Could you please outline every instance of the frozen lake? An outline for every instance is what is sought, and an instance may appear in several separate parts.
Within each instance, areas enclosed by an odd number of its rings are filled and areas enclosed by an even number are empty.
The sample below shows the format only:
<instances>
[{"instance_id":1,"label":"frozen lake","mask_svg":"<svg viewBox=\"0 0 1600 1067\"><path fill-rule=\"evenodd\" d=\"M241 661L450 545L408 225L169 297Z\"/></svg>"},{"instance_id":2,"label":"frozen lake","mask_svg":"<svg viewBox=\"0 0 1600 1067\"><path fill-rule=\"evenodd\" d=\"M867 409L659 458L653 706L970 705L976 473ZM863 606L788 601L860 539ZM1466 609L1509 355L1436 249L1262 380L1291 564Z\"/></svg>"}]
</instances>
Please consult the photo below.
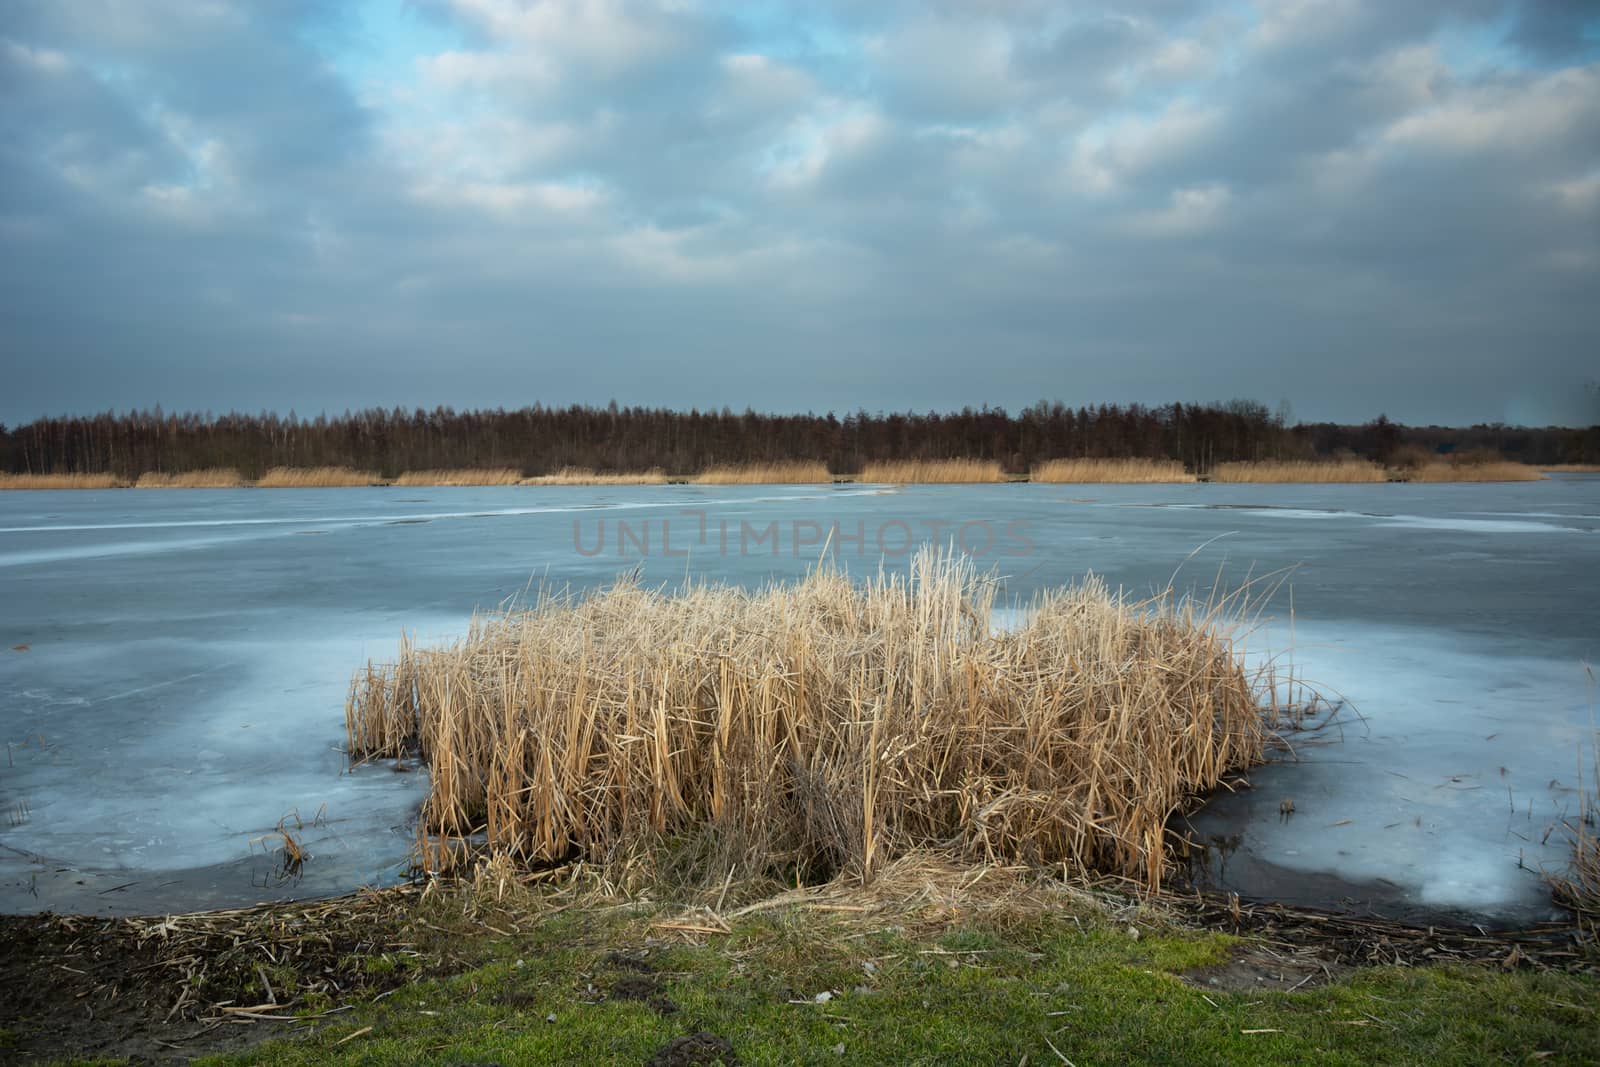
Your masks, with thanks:
<instances>
[{"instance_id":1,"label":"frozen lake","mask_svg":"<svg viewBox=\"0 0 1600 1067\"><path fill-rule=\"evenodd\" d=\"M1299 762L1253 772L1254 789L1216 800L1193 819L1194 836L1215 844L1210 877L1243 893L1410 915L1458 912L1505 923L1548 916L1550 901L1536 871L1565 863L1566 841L1548 830L1576 807L1580 756L1587 779L1593 702L1583 664L1599 652L1600 477L1565 476L1511 485L723 487L79 491L0 493L0 779L0 910L165 911L343 890L402 877L423 780L381 764L349 772L342 754L342 706L351 674L369 659L391 658L403 628L428 643L460 634L475 607L492 607L542 579L584 588L642 562L646 579L672 584L687 573L747 583L804 572L831 529L835 555L856 571L901 565L912 541L954 539L1003 576L1013 599L1093 570L1139 594L1164 586L1180 563L1179 587L1234 586L1247 577L1295 567L1249 647L1288 649L1292 589L1294 670L1353 702L1334 743L1302 746ZM310 857L299 881L280 882L265 834L296 812Z\"/></svg>"}]
</instances>

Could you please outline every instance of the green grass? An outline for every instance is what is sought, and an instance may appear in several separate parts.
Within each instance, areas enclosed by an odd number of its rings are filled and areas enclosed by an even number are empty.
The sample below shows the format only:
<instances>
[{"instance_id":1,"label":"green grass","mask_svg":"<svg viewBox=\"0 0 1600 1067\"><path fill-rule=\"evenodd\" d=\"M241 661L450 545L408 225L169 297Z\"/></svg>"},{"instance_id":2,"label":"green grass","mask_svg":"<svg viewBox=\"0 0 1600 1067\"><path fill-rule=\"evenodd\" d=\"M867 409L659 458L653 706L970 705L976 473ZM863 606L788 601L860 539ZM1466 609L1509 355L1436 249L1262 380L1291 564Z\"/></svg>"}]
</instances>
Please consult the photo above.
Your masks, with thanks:
<instances>
[{"instance_id":1,"label":"green grass","mask_svg":"<svg viewBox=\"0 0 1600 1067\"><path fill-rule=\"evenodd\" d=\"M1019 1064L1166 1062L1190 1064L1600 1062L1600 982L1571 975L1452 966L1360 969L1333 985L1283 992L1230 993L1187 985L1176 972L1224 962L1235 942L1222 934L1142 927L1138 939L1102 918L1044 914L1004 928L971 921L936 927L897 928L817 911L769 911L736 920L731 933L688 944L651 925L649 916L571 911L523 926L521 935L485 935L481 965L448 979L424 981L327 1021L306 1036L200 1062L212 1064L379 1065L561 1062L640 1065L673 1037L704 1030L729 1040L743 1064ZM677 1012L663 1015L644 1002L605 999L615 981L634 975L614 954L642 957Z\"/></svg>"}]
</instances>

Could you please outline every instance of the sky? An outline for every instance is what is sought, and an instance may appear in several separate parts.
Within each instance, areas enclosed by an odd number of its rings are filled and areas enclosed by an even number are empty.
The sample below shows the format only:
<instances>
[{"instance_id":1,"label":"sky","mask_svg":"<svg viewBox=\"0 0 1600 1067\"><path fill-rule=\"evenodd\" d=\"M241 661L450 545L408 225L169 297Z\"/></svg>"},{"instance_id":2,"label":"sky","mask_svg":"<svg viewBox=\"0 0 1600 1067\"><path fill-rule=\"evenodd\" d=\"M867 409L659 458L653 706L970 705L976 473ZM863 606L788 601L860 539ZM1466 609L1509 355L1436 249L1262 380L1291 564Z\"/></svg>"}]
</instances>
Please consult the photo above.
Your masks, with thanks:
<instances>
[{"instance_id":1,"label":"sky","mask_svg":"<svg viewBox=\"0 0 1600 1067\"><path fill-rule=\"evenodd\" d=\"M111 409L338 412L347 408L596 404L841 412L1252 398L1308 421L1600 423L1600 288L1600 0L1155 0L1118 4L986 0L745 2L582 0L3 0L0 28L0 422Z\"/></svg>"}]
</instances>

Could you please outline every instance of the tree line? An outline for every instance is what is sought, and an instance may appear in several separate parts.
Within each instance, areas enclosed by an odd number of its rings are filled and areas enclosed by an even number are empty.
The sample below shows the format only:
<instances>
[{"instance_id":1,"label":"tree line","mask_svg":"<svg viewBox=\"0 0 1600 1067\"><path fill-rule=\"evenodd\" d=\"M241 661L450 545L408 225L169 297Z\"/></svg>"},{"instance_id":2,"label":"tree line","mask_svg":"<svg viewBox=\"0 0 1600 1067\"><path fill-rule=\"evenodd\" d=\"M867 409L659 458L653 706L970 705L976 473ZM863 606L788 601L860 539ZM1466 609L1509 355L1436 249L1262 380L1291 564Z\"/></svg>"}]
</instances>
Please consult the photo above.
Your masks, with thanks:
<instances>
[{"instance_id":1,"label":"tree line","mask_svg":"<svg viewBox=\"0 0 1600 1067\"><path fill-rule=\"evenodd\" d=\"M990 406L947 413L774 414L611 406L526 407L514 410L370 409L339 415L164 413L160 409L44 418L11 428L0 425L0 468L13 473L107 473L131 480L147 472L173 473L227 466L252 479L273 467L347 466L393 476L403 471L437 468L513 468L530 477L575 467L606 471L661 470L669 474L693 474L713 466L804 460L822 461L836 474L853 474L871 461L967 458L994 461L1017 474L1042 461L1060 458L1174 458L1202 475L1218 462L1360 457L1386 462L1402 448L1444 454L1461 451L1492 452L1528 463L1600 462L1600 426L1578 429L1480 425L1464 428L1404 426L1381 417L1363 425L1295 424L1251 400L1207 404L1070 406L1042 401L1015 414Z\"/></svg>"}]
</instances>

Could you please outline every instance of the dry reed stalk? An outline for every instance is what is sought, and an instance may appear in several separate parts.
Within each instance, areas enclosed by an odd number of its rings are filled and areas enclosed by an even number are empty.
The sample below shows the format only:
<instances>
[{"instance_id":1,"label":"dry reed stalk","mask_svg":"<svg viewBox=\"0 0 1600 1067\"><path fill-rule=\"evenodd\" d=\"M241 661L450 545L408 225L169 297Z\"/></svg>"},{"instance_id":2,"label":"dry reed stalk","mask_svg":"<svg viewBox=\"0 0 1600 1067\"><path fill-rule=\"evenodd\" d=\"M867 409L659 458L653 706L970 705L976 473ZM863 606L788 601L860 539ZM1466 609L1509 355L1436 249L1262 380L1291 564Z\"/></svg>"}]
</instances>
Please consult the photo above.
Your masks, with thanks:
<instances>
[{"instance_id":1,"label":"dry reed stalk","mask_svg":"<svg viewBox=\"0 0 1600 1067\"><path fill-rule=\"evenodd\" d=\"M924 461L893 461L868 463L857 479L863 483L943 483L954 484L1003 482L1007 480L998 462L962 459Z\"/></svg>"},{"instance_id":2,"label":"dry reed stalk","mask_svg":"<svg viewBox=\"0 0 1600 1067\"><path fill-rule=\"evenodd\" d=\"M149 472L139 475L135 488L236 488L245 484L238 470L231 468L211 468L207 469L169 473Z\"/></svg>"},{"instance_id":3,"label":"dry reed stalk","mask_svg":"<svg viewBox=\"0 0 1600 1067\"><path fill-rule=\"evenodd\" d=\"M268 470L256 483L257 487L270 488L331 487L366 486L380 483L380 478L375 473L337 466L306 468L275 467Z\"/></svg>"},{"instance_id":4,"label":"dry reed stalk","mask_svg":"<svg viewBox=\"0 0 1600 1067\"><path fill-rule=\"evenodd\" d=\"M522 479L521 485L623 485L664 484L667 480L663 472L658 469L636 472L597 472L591 469L567 467L555 473Z\"/></svg>"},{"instance_id":5,"label":"dry reed stalk","mask_svg":"<svg viewBox=\"0 0 1600 1067\"><path fill-rule=\"evenodd\" d=\"M1430 461L1407 472L1408 481L1417 482L1439 483L1450 482L1503 482L1543 480L1546 476L1539 468L1515 462L1501 461L1466 463L1454 463L1446 461Z\"/></svg>"},{"instance_id":6,"label":"dry reed stalk","mask_svg":"<svg viewBox=\"0 0 1600 1067\"><path fill-rule=\"evenodd\" d=\"M1045 483L1187 483L1197 480L1179 461L1144 458L1109 459L1105 458L1052 459L1035 467L1030 472L1030 481Z\"/></svg>"},{"instance_id":7,"label":"dry reed stalk","mask_svg":"<svg viewBox=\"0 0 1600 1067\"><path fill-rule=\"evenodd\" d=\"M966 559L922 550L907 575L884 575L860 586L824 567L797 584L748 591L697 585L670 596L626 580L585 598L542 596L532 609L478 617L461 643L432 650L403 644L396 664L367 668L353 679L346 717L353 758L397 757L416 748L432 768L419 826L419 861L432 871L456 868L469 856L468 836L530 868L580 855L616 870L650 866L669 843L715 855L705 869L869 878L897 857L931 849L959 860L1072 866L1132 877L1157 890L1167 863L1166 822L1173 810L1264 756L1272 679L1244 669L1232 646L1236 603L1201 607L1169 596L1128 602L1097 579L1039 596L1025 625L999 634L988 625L994 588Z\"/></svg>"},{"instance_id":8,"label":"dry reed stalk","mask_svg":"<svg viewBox=\"0 0 1600 1067\"><path fill-rule=\"evenodd\" d=\"M803 484L832 482L833 478L824 463L808 461L785 462L739 466L714 466L697 475L693 480L696 484Z\"/></svg>"},{"instance_id":9,"label":"dry reed stalk","mask_svg":"<svg viewBox=\"0 0 1600 1067\"><path fill-rule=\"evenodd\" d=\"M480 468L456 468L452 469L431 469L403 472L395 479L394 484L400 486L499 486L519 484L523 479L519 471L507 468L484 469Z\"/></svg>"},{"instance_id":10,"label":"dry reed stalk","mask_svg":"<svg viewBox=\"0 0 1600 1067\"><path fill-rule=\"evenodd\" d=\"M54 474L0 473L0 490L96 489L117 488L125 487L126 483L110 474L70 473Z\"/></svg>"},{"instance_id":11,"label":"dry reed stalk","mask_svg":"<svg viewBox=\"0 0 1600 1067\"><path fill-rule=\"evenodd\" d=\"M1340 460L1336 461L1270 461L1251 463L1224 463L1216 465L1210 476L1212 481L1230 483L1367 483L1386 481L1386 472L1376 464L1363 460Z\"/></svg>"}]
</instances>

